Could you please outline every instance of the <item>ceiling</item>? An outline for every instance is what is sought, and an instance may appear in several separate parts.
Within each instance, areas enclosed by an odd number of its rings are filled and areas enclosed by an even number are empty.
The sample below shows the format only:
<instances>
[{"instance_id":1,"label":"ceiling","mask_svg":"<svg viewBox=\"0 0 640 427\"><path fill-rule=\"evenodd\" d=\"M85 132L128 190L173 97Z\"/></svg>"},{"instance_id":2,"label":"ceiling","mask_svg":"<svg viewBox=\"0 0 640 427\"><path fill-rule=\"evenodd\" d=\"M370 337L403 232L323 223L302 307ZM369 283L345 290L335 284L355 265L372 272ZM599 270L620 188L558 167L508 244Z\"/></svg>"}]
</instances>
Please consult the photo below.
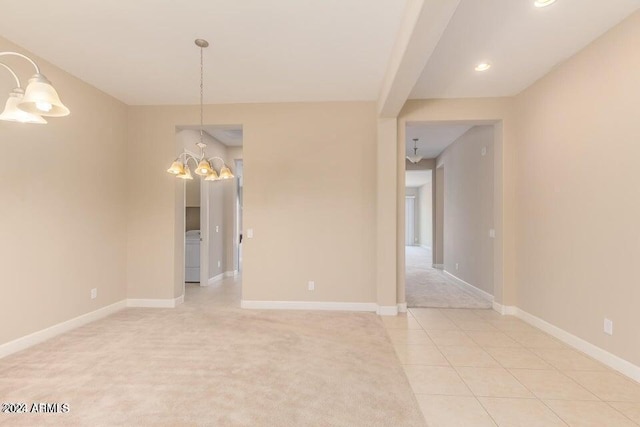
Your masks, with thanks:
<instances>
[{"instance_id":1,"label":"ceiling","mask_svg":"<svg viewBox=\"0 0 640 427\"><path fill-rule=\"evenodd\" d=\"M67 0L54 3L43 0L17 1L4 0L0 17L2 35L65 70L130 105L198 104L199 98L199 50L192 41L197 38L207 39L212 45L205 50L205 103L236 103L376 100L400 29L406 0L241 0L137 0L133 1ZM535 8L532 0L460 0L459 5L410 95L411 99L512 96L518 93L640 7L640 0L560 0L547 8ZM483 73L474 71L474 66L485 59L492 63L491 69Z\"/></svg>"},{"instance_id":2,"label":"ceiling","mask_svg":"<svg viewBox=\"0 0 640 427\"><path fill-rule=\"evenodd\" d=\"M201 127L205 132L225 145L229 147L241 147L243 144L243 132L242 125L205 125ZM200 125L188 125L186 126L179 126L179 129L200 130Z\"/></svg>"},{"instance_id":3,"label":"ceiling","mask_svg":"<svg viewBox=\"0 0 640 427\"><path fill-rule=\"evenodd\" d=\"M405 181L405 187L415 188L416 187L420 187L431 182L432 182L432 170L417 170L415 171L407 171Z\"/></svg>"},{"instance_id":4,"label":"ceiling","mask_svg":"<svg viewBox=\"0 0 640 427\"><path fill-rule=\"evenodd\" d=\"M514 96L543 76L555 66L575 53L640 7L639 0L560 0L545 8L535 8L532 0L462 0L409 97L413 99ZM493 67L481 74L473 69L481 61L490 61Z\"/></svg>"},{"instance_id":5,"label":"ceiling","mask_svg":"<svg viewBox=\"0 0 640 427\"><path fill-rule=\"evenodd\" d=\"M442 152L447 147L465 133L473 126L469 124L450 124L444 125L417 123L408 123L406 129L406 155L413 155L413 138L419 138L417 145L419 155L426 159L435 158L439 156Z\"/></svg>"},{"instance_id":6,"label":"ceiling","mask_svg":"<svg viewBox=\"0 0 640 427\"><path fill-rule=\"evenodd\" d=\"M199 102L199 50L192 41L197 38L207 39L211 45L205 51L205 103L229 103L356 100L376 100L403 14L405 0L333 0L311 1L289 0L191 0L187 1L163 0L110 1L100 0L68 0L52 3L48 0L25 1L3 1L0 22L3 36L130 105L195 104Z\"/></svg>"}]
</instances>

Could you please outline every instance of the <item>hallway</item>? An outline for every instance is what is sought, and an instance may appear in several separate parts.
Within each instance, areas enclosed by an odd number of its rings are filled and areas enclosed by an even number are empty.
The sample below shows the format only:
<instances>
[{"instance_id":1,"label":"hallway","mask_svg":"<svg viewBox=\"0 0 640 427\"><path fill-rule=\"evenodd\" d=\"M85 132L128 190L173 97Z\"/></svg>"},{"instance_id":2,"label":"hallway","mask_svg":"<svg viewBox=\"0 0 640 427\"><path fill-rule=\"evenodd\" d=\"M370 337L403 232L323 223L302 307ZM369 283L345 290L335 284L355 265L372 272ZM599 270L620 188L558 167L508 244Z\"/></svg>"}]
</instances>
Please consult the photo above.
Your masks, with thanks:
<instances>
[{"instance_id":1,"label":"hallway","mask_svg":"<svg viewBox=\"0 0 640 427\"><path fill-rule=\"evenodd\" d=\"M406 246L405 254L406 266L406 299L408 307L441 308L492 308L492 303L484 295L462 286L445 277L441 270L432 268L432 251L419 246Z\"/></svg>"}]
</instances>

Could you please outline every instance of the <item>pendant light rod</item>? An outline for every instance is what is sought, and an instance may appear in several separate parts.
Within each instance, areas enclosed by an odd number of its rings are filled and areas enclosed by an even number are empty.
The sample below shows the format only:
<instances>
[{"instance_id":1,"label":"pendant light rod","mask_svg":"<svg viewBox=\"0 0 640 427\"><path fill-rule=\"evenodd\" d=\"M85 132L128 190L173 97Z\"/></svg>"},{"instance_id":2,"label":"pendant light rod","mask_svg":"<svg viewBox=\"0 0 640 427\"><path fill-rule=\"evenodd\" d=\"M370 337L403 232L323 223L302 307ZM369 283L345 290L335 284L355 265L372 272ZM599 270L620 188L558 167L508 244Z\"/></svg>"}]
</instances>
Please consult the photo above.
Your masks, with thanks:
<instances>
[{"instance_id":1,"label":"pendant light rod","mask_svg":"<svg viewBox=\"0 0 640 427\"><path fill-rule=\"evenodd\" d=\"M4 67L6 69L11 73L14 78L16 82L17 88L21 88L21 83L18 76L17 75L13 70L12 68L5 64L1 62L0 61L0 66Z\"/></svg>"},{"instance_id":2,"label":"pendant light rod","mask_svg":"<svg viewBox=\"0 0 640 427\"><path fill-rule=\"evenodd\" d=\"M7 51L3 52L0 52L0 56L6 56L8 55L21 57L31 63L34 67L36 71L36 74L41 74L41 72L39 66L30 58L24 55L17 52Z\"/></svg>"},{"instance_id":3,"label":"pendant light rod","mask_svg":"<svg viewBox=\"0 0 640 427\"><path fill-rule=\"evenodd\" d=\"M195 173L204 178L205 181L215 181L233 179L234 175L221 157L216 156L207 158L205 152L207 146L204 142L204 122L203 118L204 92L204 78L203 49L209 46L208 41L201 39L197 39L193 42L200 48L200 140L196 145L200 150L200 156L190 151L185 149L183 151L171 165L167 172L173 175L177 178L188 180L193 180L188 164L190 160L196 164ZM212 164L216 159L223 163L219 173L213 168Z\"/></svg>"},{"instance_id":4,"label":"pendant light rod","mask_svg":"<svg viewBox=\"0 0 640 427\"><path fill-rule=\"evenodd\" d=\"M206 40L202 39L197 39L193 42L200 48L200 143L203 144L203 133L204 129L203 122L203 93L204 89L203 78L203 49L209 46L209 44Z\"/></svg>"}]
</instances>

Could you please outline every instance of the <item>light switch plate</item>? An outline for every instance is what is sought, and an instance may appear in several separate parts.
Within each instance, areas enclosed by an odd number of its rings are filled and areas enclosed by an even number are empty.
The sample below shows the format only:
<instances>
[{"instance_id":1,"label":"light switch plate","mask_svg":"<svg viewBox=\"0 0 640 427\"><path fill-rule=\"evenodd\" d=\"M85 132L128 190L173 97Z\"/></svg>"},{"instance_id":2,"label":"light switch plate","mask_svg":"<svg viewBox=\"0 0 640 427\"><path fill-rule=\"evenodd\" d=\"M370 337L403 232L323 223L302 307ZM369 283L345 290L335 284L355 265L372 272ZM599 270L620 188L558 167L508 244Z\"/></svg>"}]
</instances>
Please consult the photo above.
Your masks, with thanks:
<instances>
[{"instance_id":1,"label":"light switch plate","mask_svg":"<svg viewBox=\"0 0 640 427\"><path fill-rule=\"evenodd\" d=\"M90 294L91 299L93 299L97 298L97 288L92 288Z\"/></svg>"},{"instance_id":2,"label":"light switch plate","mask_svg":"<svg viewBox=\"0 0 640 427\"><path fill-rule=\"evenodd\" d=\"M604 333L609 335L613 335L613 321L609 319L605 318L604 321Z\"/></svg>"},{"instance_id":3,"label":"light switch plate","mask_svg":"<svg viewBox=\"0 0 640 427\"><path fill-rule=\"evenodd\" d=\"M490 229L489 232L489 237L491 238L495 238L495 229Z\"/></svg>"},{"instance_id":4,"label":"light switch plate","mask_svg":"<svg viewBox=\"0 0 640 427\"><path fill-rule=\"evenodd\" d=\"M249 228L248 230L247 228L247 238L253 238L254 236L253 229Z\"/></svg>"}]
</instances>

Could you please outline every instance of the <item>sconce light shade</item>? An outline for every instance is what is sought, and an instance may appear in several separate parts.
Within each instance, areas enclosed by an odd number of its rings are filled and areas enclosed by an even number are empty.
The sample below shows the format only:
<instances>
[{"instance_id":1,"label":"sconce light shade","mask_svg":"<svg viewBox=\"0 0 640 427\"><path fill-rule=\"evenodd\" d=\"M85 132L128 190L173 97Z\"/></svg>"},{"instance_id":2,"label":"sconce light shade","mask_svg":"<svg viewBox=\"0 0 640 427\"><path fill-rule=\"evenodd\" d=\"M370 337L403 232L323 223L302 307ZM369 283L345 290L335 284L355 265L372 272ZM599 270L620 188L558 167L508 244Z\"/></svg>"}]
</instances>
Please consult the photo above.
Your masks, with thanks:
<instances>
[{"instance_id":1,"label":"sconce light shade","mask_svg":"<svg viewBox=\"0 0 640 427\"><path fill-rule=\"evenodd\" d=\"M205 181L215 181L220 179L216 171L214 170L212 170L212 172L210 174L206 176Z\"/></svg>"},{"instance_id":2,"label":"sconce light shade","mask_svg":"<svg viewBox=\"0 0 640 427\"><path fill-rule=\"evenodd\" d=\"M199 163L196 169L195 173L201 176L206 176L210 175L213 171L213 169L210 163L206 159L202 159Z\"/></svg>"},{"instance_id":3,"label":"sconce light shade","mask_svg":"<svg viewBox=\"0 0 640 427\"><path fill-rule=\"evenodd\" d=\"M176 159L168 170L167 168L167 172L174 175L181 175L185 174L185 166L181 161L177 160Z\"/></svg>"},{"instance_id":4,"label":"sconce light shade","mask_svg":"<svg viewBox=\"0 0 640 427\"><path fill-rule=\"evenodd\" d=\"M229 168L225 165L221 168L220 175L220 179L230 179L234 178L234 176L231 172Z\"/></svg>"},{"instance_id":5,"label":"sconce light shade","mask_svg":"<svg viewBox=\"0 0 640 427\"><path fill-rule=\"evenodd\" d=\"M18 104L18 108L28 113L46 116L57 117L66 116L70 114L69 110L61 101L56 91L44 75L40 74L36 74L29 80L23 100Z\"/></svg>"},{"instance_id":6,"label":"sconce light shade","mask_svg":"<svg viewBox=\"0 0 640 427\"><path fill-rule=\"evenodd\" d=\"M24 93L22 89L16 87L10 94L7 100L4 111L0 115L0 120L24 123L46 124L48 122L39 115L26 112L18 108L18 105L23 98Z\"/></svg>"},{"instance_id":7,"label":"sconce light shade","mask_svg":"<svg viewBox=\"0 0 640 427\"><path fill-rule=\"evenodd\" d=\"M177 178L188 180L193 180L193 177L188 166L185 166L184 169L184 173L180 174L177 175Z\"/></svg>"}]
</instances>

